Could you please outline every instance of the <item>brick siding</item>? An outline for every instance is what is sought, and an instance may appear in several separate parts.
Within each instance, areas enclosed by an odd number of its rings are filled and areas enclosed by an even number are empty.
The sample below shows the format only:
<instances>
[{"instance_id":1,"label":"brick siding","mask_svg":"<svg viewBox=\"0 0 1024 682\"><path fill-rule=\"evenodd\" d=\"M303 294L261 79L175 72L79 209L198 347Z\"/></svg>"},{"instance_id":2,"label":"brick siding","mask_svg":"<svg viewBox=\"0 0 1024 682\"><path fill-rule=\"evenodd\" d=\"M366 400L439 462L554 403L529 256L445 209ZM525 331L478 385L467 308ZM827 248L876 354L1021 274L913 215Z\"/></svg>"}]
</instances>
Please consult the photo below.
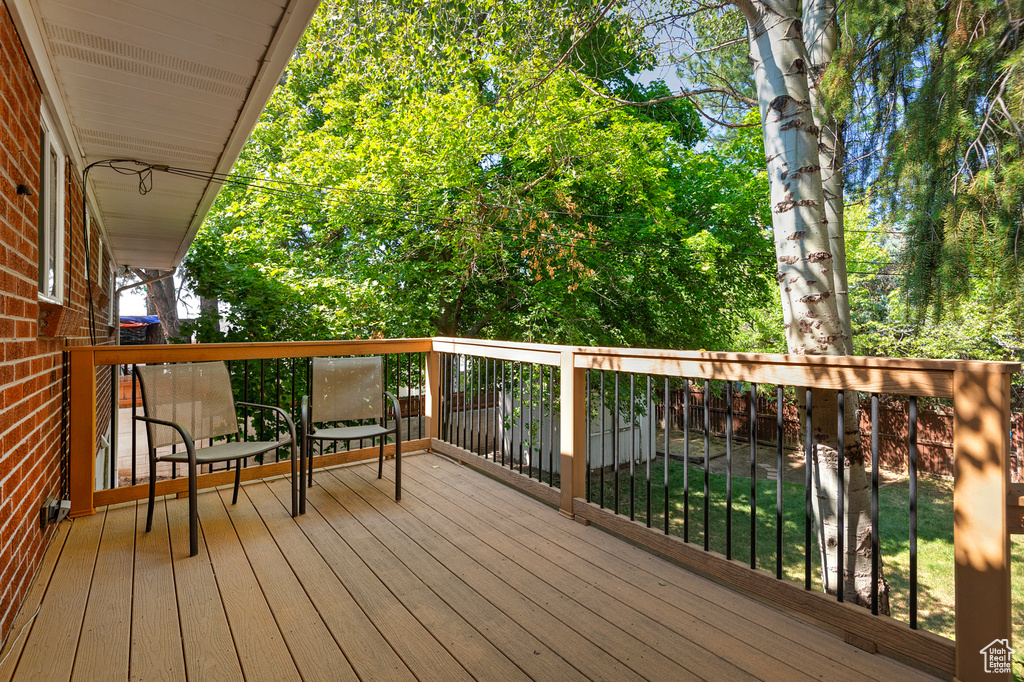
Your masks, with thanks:
<instances>
[{"instance_id":1,"label":"brick siding","mask_svg":"<svg viewBox=\"0 0 1024 682\"><path fill-rule=\"evenodd\" d=\"M38 219L41 91L5 3L0 9L0 391L3 413L0 423L0 643L4 643L54 527L40 531L38 510L48 494L60 496L62 479L61 427L63 406L63 347L88 343L88 328L84 326L68 338L39 338L38 267ZM81 185L76 168L67 162L65 197L65 289L62 303L77 311L87 311ZM92 238L93 291L98 323L98 342L110 342L112 329L106 317L109 288L110 259L99 251L98 238ZM17 195L16 186L26 184L33 192L32 196ZM105 411L109 421L109 401L102 401ZM104 380L109 383L109 371L104 370Z\"/></svg>"}]
</instances>

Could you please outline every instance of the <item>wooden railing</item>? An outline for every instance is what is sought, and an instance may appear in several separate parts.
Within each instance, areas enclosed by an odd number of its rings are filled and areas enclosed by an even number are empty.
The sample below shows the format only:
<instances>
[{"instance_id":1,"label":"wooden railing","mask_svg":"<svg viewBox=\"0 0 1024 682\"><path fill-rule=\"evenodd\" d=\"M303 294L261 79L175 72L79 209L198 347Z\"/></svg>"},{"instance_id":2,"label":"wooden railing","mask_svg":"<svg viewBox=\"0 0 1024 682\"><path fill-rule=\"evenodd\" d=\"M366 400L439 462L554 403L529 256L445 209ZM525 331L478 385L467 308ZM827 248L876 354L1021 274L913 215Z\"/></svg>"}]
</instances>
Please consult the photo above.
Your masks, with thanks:
<instances>
[{"instance_id":1,"label":"wooden railing","mask_svg":"<svg viewBox=\"0 0 1024 682\"><path fill-rule=\"evenodd\" d=\"M711 576L844 632L848 641L869 649L886 651L962 680L1011 678L986 672L982 649L997 640L1011 641L1009 537L1008 532L1010 379L1018 364L849 357L837 358L575 347L438 338L408 340L134 347L72 348L70 353L70 473L73 516L92 513L97 505L141 497L133 488L95 491L95 367L115 364L425 352L425 438L409 444L456 457L549 502L565 516L608 529ZM589 457L593 388L588 382L596 371L626 376L657 376L659 381L683 379L705 382L729 382L942 399L952 401L954 469L955 642L852 604L711 551L650 526L650 511L645 524L592 501ZM558 478L532 477L523 471L521 453L518 468L508 465L496 437L484 436L485 447L468 448L452 437L447 419L476 408L478 423L507 427L523 415L524 396L519 395L519 413L502 363L524 363L534 365L549 368L539 384L556 398L546 398L553 432L557 425ZM371 450L320 456L319 466L373 455ZM248 469L245 478L284 473L287 462ZM229 482L222 472L201 476L201 487ZM158 494L180 492L181 484L174 480L158 483ZM466 358L490 361L469 363Z\"/></svg>"}]
</instances>

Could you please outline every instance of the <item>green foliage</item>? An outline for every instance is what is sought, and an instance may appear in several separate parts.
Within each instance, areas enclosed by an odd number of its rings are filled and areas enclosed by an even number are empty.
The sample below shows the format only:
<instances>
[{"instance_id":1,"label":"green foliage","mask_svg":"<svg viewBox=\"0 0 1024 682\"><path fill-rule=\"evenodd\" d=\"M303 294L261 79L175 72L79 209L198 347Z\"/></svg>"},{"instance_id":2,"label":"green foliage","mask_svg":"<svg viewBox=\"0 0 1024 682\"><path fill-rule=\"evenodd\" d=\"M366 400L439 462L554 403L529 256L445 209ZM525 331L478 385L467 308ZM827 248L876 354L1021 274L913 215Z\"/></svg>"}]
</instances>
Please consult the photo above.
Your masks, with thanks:
<instances>
[{"instance_id":1,"label":"green foliage","mask_svg":"<svg viewBox=\"0 0 1024 682\"><path fill-rule=\"evenodd\" d=\"M909 313L923 325L952 323L960 317L983 313L991 325L1009 302L1019 309L1022 283L1018 252L1024 220L1021 198L1024 187L1024 162L1021 155L1024 83L1021 15L1024 3L983 0L947 3L905 0L901 2L867 2L849 10L842 24L847 33L841 57L834 62L825 87L837 112L850 115L852 156L864 156L859 182L872 185L890 215L909 235L900 257L908 277ZM976 305L980 296L991 301L988 312ZM867 154L882 148L882 158Z\"/></svg>"},{"instance_id":2,"label":"green foliage","mask_svg":"<svg viewBox=\"0 0 1024 682\"><path fill-rule=\"evenodd\" d=\"M768 222L766 183L755 173L763 153L751 137L719 152L695 150L705 134L694 108L683 99L639 107L611 104L608 95L635 102L665 94L664 83L635 84L630 77L644 66L644 33L628 15L601 15L588 3L466 3L417 6L338 0L322 4L277 90L185 262L194 291L229 304L227 338L240 340L455 335L572 343L729 349L736 319L764 301L773 284L763 264L772 251L764 227ZM208 327L205 339L220 338Z\"/></svg>"}]
</instances>

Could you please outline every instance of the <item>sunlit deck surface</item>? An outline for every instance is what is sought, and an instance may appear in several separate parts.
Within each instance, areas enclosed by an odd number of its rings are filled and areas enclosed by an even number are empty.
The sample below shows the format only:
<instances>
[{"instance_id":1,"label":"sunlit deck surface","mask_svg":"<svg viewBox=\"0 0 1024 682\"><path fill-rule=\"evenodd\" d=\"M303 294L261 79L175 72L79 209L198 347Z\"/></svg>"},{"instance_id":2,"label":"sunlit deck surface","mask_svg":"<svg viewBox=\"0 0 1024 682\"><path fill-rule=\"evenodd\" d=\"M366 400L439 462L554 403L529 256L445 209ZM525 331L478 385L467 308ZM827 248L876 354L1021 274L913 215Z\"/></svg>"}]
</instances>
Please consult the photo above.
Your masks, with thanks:
<instances>
[{"instance_id":1,"label":"sunlit deck surface","mask_svg":"<svg viewBox=\"0 0 1024 682\"><path fill-rule=\"evenodd\" d=\"M108 509L61 525L6 644L0 680L395 680L451 682L461 680L604 680L769 679L894 680L933 679L887 658L862 651L829 634L678 567L600 531L563 518L556 511L471 470L430 454L403 459L403 500L393 501L393 462L385 466L385 481L376 480L376 463L317 472L306 516L293 520L286 509L290 487L285 479L247 484L233 507L230 489L200 494L201 555L188 558L187 500L170 498L158 504L152 533L145 533L146 502Z\"/></svg>"}]
</instances>

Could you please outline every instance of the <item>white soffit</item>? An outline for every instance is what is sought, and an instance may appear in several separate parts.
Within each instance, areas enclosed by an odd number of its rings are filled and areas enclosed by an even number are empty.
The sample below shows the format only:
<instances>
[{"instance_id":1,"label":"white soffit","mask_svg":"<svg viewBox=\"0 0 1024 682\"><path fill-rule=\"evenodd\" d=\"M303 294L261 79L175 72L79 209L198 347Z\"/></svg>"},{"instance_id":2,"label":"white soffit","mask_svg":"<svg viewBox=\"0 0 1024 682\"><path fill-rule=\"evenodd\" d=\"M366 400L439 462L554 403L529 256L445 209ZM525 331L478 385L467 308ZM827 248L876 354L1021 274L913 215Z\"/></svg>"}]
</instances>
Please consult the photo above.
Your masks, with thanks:
<instances>
[{"instance_id":1,"label":"white soffit","mask_svg":"<svg viewBox=\"0 0 1024 682\"><path fill-rule=\"evenodd\" d=\"M107 159L128 159L207 172L229 172L279 79L317 5L317 0L35 0L32 4L37 40L43 44L56 93L47 94L58 101L71 126L72 146L84 154L83 166ZM151 192L140 196L137 177L99 166L90 171L89 180L116 264L170 270L182 260L220 188L219 184L153 172Z\"/></svg>"}]
</instances>

